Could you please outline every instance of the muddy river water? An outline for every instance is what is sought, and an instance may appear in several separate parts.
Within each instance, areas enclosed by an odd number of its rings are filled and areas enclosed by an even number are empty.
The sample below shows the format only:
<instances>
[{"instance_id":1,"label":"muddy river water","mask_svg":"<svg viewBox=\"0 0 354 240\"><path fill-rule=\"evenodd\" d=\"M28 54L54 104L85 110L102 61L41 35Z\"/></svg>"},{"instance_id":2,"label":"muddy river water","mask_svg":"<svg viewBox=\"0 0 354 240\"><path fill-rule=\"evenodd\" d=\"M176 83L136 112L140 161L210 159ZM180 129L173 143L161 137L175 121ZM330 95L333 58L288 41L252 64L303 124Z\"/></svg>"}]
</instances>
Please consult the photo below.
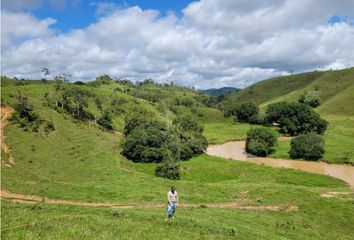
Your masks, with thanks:
<instances>
[{"instance_id":1,"label":"muddy river water","mask_svg":"<svg viewBox=\"0 0 354 240\"><path fill-rule=\"evenodd\" d=\"M282 168L289 168L301 170L307 172L328 175L342 180L346 182L354 189L354 167L347 165L332 164L328 164L324 162L316 162L293 160L277 159L269 158L257 157L250 155L245 152L245 141L231 141L223 144L217 145L210 145L207 150L207 155L217 156L230 159L249 162L257 164L262 164L268 166Z\"/></svg>"}]
</instances>

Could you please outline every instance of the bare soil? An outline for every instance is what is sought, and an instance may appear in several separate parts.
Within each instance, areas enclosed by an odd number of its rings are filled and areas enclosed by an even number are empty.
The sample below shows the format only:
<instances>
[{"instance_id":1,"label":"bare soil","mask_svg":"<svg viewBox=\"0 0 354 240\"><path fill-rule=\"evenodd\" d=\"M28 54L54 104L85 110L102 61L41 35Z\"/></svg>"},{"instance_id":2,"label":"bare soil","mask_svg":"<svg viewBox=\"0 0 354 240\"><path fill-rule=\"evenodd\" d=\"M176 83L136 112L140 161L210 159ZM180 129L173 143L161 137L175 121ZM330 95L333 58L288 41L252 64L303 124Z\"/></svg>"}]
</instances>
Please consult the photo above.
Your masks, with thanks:
<instances>
[{"instance_id":1,"label":"bare soil","mask_svg":"<svg viewBox=\"0 0 354 240\"><path fill-rule=\"evenodd\" d=\"M11 165L15 164L15 160L11 153L11 149L9 147L5 142L6 136L5 137L5 132L4 130L7 124L8 124L8 120L11 115L14 111L14 109L10 107L3 107L2 105L1 110L1 148L7 155L8 153L8 162L4 164L8 167L11 167Z\"/></svg>"},{"instance_id":2,"label":"bare soil","mask_svg":"<svg viewBox=\"0 0 354 240\"><path fill-rule=\"evenodd\" d=\"M43 203L57 205L70 205L74 206L97 207L107 207L117 209L140 208L163 208L167 206L164 204L158 204L142 205L128 204L106 203L89 202L69 201L70 200L51 199L46 197L35 195L26 195L13 193L7 190L3 189L1 191L1 199L5 199L10 200L14 202L29 203ZM209 204L203 204L199 205L195 204L179 204L179 207L186 208L196 208L200 207L211 208L227 208L244 210L251 211L269 211L274 212L281 211L290 212L294 212L298 211L298 206L280 205L241 205L238 203L211 203Z\"/></svg>"}]
</instances>

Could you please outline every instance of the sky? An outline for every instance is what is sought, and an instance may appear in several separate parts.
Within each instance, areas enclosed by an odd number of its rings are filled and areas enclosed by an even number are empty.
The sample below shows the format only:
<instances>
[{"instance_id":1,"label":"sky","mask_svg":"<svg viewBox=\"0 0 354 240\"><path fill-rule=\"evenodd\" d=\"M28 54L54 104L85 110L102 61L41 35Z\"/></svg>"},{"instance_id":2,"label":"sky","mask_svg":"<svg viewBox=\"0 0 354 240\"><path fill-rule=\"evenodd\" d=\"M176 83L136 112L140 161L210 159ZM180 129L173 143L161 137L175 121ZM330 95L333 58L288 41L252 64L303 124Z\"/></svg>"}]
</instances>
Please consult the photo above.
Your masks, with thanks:
<instances>
[{"instance_id":1,"label":"sky","mask_svg":"<svg viewBox=\"0 0 354 240\"><path fill-rule=\"evenodd\" d=\"M29 79L41 79L41 69L45 67L49 69L52 77L61 74L71 74L71 81L88 81L106 73L115 78L125 78L135 81L151 78L158 82L175 82L181 85L202 89L229 86L243 88L263 79L294 73L317 70L340 69L354 66L354 0L260 0L256 1L242 0L127 0L123 1L81 0L1 0L1 75Z\"/></svg>"}]
</instances>

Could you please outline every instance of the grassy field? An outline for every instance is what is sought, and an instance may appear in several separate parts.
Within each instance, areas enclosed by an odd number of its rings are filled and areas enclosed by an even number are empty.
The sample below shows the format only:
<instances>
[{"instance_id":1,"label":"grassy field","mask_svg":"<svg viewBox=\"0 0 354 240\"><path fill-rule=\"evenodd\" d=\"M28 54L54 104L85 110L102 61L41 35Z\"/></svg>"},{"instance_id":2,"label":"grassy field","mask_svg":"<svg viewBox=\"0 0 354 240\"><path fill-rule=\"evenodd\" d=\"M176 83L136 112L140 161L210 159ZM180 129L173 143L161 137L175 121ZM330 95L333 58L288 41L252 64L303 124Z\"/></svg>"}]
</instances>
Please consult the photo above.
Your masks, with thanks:
<instances>
[{"instance_id":1,"label":"grassy field","mask_svg":"<svg viewBox=\"0 0 354 240\"><path fill-rule=\"evenodd\" d=\"M60 206L52 206L43 204L33 205L11 203L3 200L2 207L2 217L8 221L2 221L2 239L142 239L343 239L351 239L353 234L351 208L347 200L317 199L316 202L308 202L303 205L301 211L296 213L276 212L251 212L229 209L210 209L206 208L184 209L178 208L177 213L177 218L174 222L164 223L164 209L128 209L120 210L120 217L112 217L112 210L108 209Z\"/></svg>"},{"instance_id":2,"label":"grassy field","mask_svg":"<svg viewBox=\"0 0 354 240\"><path fill-rule=\"evenodd\" d=\"M5 166L8 156L2 151L1 187L15 193L40 195L55 199L77 201L143 205L148 204L165 204L167 191L171 185L175 185L180 196L180 202L186 204L198 204L200 208L179 208L176 222L163 223L165 212L164 208L140 209L122 209L118 218L112 216L112 210L107 208L93 208L55 205L14 203L2 199L1 211L1 238L6 239L193 239L350 239L354 232L353 193L337 198L325 198L320 195L327 192L352 192L344 182L326 176L307 173L289 169L278 169L214 157L203 154L181 163L182 177L180 182L154 177L155 164L137 164L129 161L120 155L123 123L125 114L137 108L150 112L156 119L171 121L177 114L193 117L204 125L206 138L212 143L216 143L236 139L243 139L251 125L235 123L233 119L225 119L220 111L207 107L197 100L199 96L189 90L172 87L171 91L189 104L167 109L169 102L175 101L173 95L165 95L170 90L151 86L144 86L132 95L113 91L115 87L124 88L118 84L106 85L97 88L83 87L102 98L103 108L108 107L113 96L123 98L127 101L121 106L125 112L113 117L115 132L104 131L93 122L85 123L76 120L68 114L58 112L47 106L43 96L45 92L52 92L52 84L35 84L16 86L10 82L2 91L3 102L13 105L14 99L10 96L20 89L27 94L36 111L42 119L53 121L56 130L50 133L25 131L12 122L6 126L6 142L10 147L17 164L10 167ZM202 206L212 203L235 203L242 206L256 206L275 205L296 206L300 209L296 212L266 212L231 209L211 209ZM337 141L343 141L343 149L349 149L350 145L344 145L345 137L353 139L352 132L348 131L354 119L327 115L333 118L328 132L332 136L333 148ZM147 92L164 95L163 102L150 102L142 97ZM99 113L92 100L89 104L89 109L98 117ZM332 151L333 156L338 154Z\"/></svg>"},{"instance_id":3,"label":"grassy field","mask_svg":"<svg viewBox=\"0 0 354 240\"><path fill-rule=\"evenodd\" d=\"M136 177L132 179L117 179L116 184L124 187L110 188L118 194L113 198L106 195L106 186L96 184L94 192L81 187L89 178L82 175L80 182L72 182L69 173L66 178L66 182L76 186L76 191L65 189L71 192L61 196L50 192L41 194L53 197L59 197L74 200L83 200L78 192L84 191L88 194L99 194L94 200L98 201L125 202L120 193L127 191L137 193L128 201L141 205L154 203L163 203L169 185L176 185L180 195L180 203L194 203L202 205L211 202L236 202L242 205L269 205L282 204L299 206L299 212L256 212L232 209L188 208L177 209L177 220L169 223L163 222L165 212L164 208L146 209L121 209L119 218L113 217L111 209L61 206L38 204L24 204L2 201L2 238L7 239L93 239L97 238L104 239L153 239L252 239L256 238L269 239L350 239L353 234L353 206L350 199L354 194L342 199L327 199L319 195L329 191L349 191L348 187L340 181L324 176L285 169L276 169L202 155L182 164L184 171L182 181L170 181L165 185L165 180L152 176L153 164L133 164L131 174L145 176L145 185ZM52 185L52 190L61 192L60 186ZM27 192L13 189L17 192ZM95 175L101 175L99 171Z\"/></svg>"}]
</instances>

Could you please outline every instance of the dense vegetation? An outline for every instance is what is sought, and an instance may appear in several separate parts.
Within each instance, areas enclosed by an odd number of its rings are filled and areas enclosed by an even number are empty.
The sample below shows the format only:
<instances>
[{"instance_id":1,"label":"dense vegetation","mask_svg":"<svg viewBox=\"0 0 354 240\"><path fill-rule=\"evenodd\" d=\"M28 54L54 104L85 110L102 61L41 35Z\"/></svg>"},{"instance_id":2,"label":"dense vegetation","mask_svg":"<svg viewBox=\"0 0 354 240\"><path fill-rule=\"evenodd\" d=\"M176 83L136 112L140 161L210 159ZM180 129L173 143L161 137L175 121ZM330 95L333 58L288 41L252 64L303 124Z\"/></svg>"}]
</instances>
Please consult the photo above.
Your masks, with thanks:
<instances>
[{"instance_id":1,"label":"dense vegetation","mask_svg":"<svg viewBox=\"0 0 354 240\"><path fill-rule=\"evenodd\" d=\"M326 130L328 122L323 119L315 112L308 106L304 104L298 103L277 102L269 105L266 110L266 121L270 124L274 123L279 124L280 132L292 136L298 135L303 133L316 132L319 134L323 134Z\"/></svg>"},{"instance_id":2,"label":"dense vegetation","mask_svg":"<svg viewBox=\"0 0 354 240\"><path fill-rule=\"evenodd\" d=\"M315 133L311 132L312 133L303 134L291 140L291 148L289 152L291 158L303 158L307 160L316 160L320 159L323 155L325 151L324 144L324 142L321 136Z\"/></svg>"},{"instance_id":3,"label":"dense vegetation","mask_svg":"<svg viewBox=\"0 0 354 240\"><path fill-rule=\"evenodd\" d=\"M277 141L277 137L276 135L271 129L262 127L257 127L259 128L252 128L252 129L248 131L246 141L246 150L247 152L257 156L262 156L264 157L271 153L275 148Z\"/></svg>"},{"instance_id":4,"label":"dense vegetation","mask_svg":"<svg viewBox=\"0 0 354 240\"><path fill-rule=\"evenodd\" d=\"M142 162L149 163L153 162L158 163L162 163L156 170L156 176L165 177L172 179L179 179L179 170L177 162L181 160L187 160L196 154L200 154L204 152L208 144L206 139L202 134L204 129L198 123L185 117L175 118L170 126L163 122L154 120L148 120L148 118L142 114L133 114L133 116L127 117L125 125L125 131L126 138L123 143L122 154L129 159L135 162Z\"/></svg>"}]
</instances>

